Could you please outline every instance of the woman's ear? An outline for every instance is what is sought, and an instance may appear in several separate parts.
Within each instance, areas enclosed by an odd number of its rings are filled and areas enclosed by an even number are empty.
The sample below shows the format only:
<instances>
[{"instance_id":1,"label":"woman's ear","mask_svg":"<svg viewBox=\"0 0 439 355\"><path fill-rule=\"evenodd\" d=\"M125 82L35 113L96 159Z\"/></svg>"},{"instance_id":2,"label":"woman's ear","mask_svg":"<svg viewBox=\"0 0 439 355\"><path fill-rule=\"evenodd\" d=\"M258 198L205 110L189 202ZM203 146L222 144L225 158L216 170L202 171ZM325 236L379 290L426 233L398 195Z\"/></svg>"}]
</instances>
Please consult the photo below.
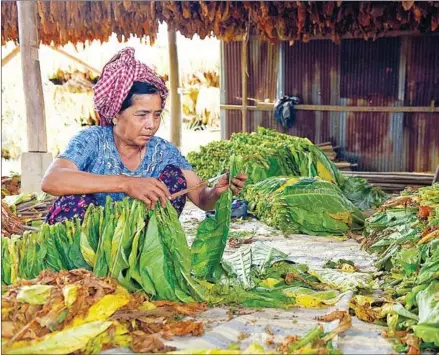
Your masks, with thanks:
<instances>
[{"instance_id":1,"label":"woman's ear","mask_svg":"<svg viewBox=\"0 0 439 355\"><path fill-rule=\"evenodd\" d=\"M117 125L117 124L119 120L118 115L120 114L117 114L113 119L112 121L113 125Z\"/></svg>"}]
</instances>

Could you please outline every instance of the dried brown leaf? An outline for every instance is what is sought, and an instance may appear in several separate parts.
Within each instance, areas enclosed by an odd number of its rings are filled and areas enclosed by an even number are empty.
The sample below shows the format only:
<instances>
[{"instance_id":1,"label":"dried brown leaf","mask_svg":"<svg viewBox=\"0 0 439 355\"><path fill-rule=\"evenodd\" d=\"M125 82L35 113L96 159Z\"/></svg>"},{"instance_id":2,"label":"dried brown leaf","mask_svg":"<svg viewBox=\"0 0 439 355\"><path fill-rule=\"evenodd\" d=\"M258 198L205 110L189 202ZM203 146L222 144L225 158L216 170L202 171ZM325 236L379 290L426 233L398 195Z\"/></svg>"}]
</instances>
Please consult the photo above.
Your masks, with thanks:
<instances>
[{"instance_id":1,"label":"dried brown leaf","mask_svg":"<svg viewBox=\"0 0 439 355\"><path fill-rule=\"evenodd\" d=\"M180 321L182 322L178 322L170 324L165 327L165 331L174 335L179 336L191 335L194 336L200 336L204 334L205 330L204 324L202 322L184 321Z\"/></svg>"},{"instance_id":2,"label":"dried brown leaf","mask_svg":"<svg viewBox=\"0 0 439 355\"><path fill-rule=\"evenodd\" d=\"M132 337L131 347L133 351L140 353L162 353L172 351L176 349L175 347L166 346L160 339L158 335L152 334L154 335L148 334L142 331L135 331L130 334Z\"/></svg>"}]
</instances>

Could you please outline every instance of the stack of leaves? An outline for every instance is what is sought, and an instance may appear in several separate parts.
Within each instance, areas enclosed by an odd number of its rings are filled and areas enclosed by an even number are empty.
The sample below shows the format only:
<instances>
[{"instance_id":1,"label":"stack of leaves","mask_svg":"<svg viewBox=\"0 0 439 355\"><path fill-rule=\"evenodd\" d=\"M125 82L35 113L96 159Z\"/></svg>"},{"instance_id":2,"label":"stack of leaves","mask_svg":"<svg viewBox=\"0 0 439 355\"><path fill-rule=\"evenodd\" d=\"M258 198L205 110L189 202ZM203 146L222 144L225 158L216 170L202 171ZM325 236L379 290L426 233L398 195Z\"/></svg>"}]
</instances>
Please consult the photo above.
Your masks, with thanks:
<instances>
[{"instance_id":1,"label":"stack of leaves","mask_svg":"<svg viewBox=\"0 0 439 355\"><path fill-rule=\"evenodd\" d=\"M343 1L295 2L256 1L252 2L234 1L219 2L215 1L185 1L180 3L173 1L136 1L110 2L78 1L73 3L55 2L38 2L36 19L39 26L39 37L43 44L52 44L59 45L96 40L105 41L115 32L121 42L124 35L126 39L132 34L138 37L149 36L152 45L157 36L159 24L165 22L188 38L193 38L196 34L202 39L212 35L227 42L242 40L249 29L259 37L272 42L288 40L291 45L296 41L306 42L315 37L325 37L339 44L343 36L356 38L375 39L399 31L422 33L436 31L439 26L438 4L434 1L350 2ZM7 1L1 6L3 20L1 30L2 45L9 40L18 41L18 16L16 2Z\"/></svg>"},{"instance_id":2,"label":"stack of leaves","mask_svg":"<svg viewBox=\"0 0 439 355\"><path fill-rule=\"evenodd\" d=\"M56 198L45 193L41 194L32 193L28 194L20 193L22 194L7 196L2 200L18 218L22 221L25 226L24 230L38 230L38 229L44 221L47 214L55 199ZM21 234L20 232L15 234Z\"/></svg>"},{"instance_id":3,"label":"stack of leaves","mask_svg":"<svg viewBox=\"0 0 439 355\"><path fill-rule=\"evenodd\" d=\"M248 174L247 186L263 181L270 177L288 176L293 177L319 177L340 187L347 198L353 202L358 208L366 210L380 204L386 197L382 191L369 185L364 180L357 178L345 178L336 167L321 150L307 139L279 133L260 127L257 132L249 133L234 133L229 141L213 142L201 148L199 152L192 152L188 154L188 159L202 179L208 179L222 173L227 166L229 158L232 154L245 156L238 169Z\"/></svg>"},{"instance_id":4,"label":"stack of leaves","mask_svg":"<svg viewBox=\"0 0 439 355\"><path fill-rule=\"evenodd\" d=\"M285 233L301 233L313 235L342 235L347 233L349 229L354 230L362 230L364 222L364 217L360 210L346 198L336 185L318 178L293 178L273 177L251 186L250 185L245 194L245 198L251 202L250 209L256 216L269 225L280 229Z\"/></svg>"},{"instance_id":5,"label":"stack of leaves","mask_svg":"<svg viewBox=\"0 0 439 355\"><path fill-rule=\"evenodd\" d=\"M165 207L157 206L154 210L148 211L142 202L127 198L115 204L108 198L105 206L90 206L87 210L82 224L77 220L51 225L43 224L40 232L28 232L21 237L2 238L2 283L9 285L15 283L19 278L31 279L39 275L42 270L49 269L55 271L85 268L93 271L96 276L110 276L116 278L120 284L130 291L142 290L155 299L178 300L185 302L208 299L204 289L192 278L191 271L198 277L212 279L215 270L219 270L221 258L226 245L231 215L231 205L232 191L223 194L217 203L217 212L215 217L207 219L201 223L191 254L186 237L175 210L169 201ZM231 178L236 174L236 159L231 157Z\"/></svg>"},{"instance_id":6,"label":"stack of leaves","mask_svg":"<svg viewBox=\"0 0 439 355\"><path fill-rule=\"evenodd\" d=\"M22 234L24 230L23 227L23 222L14 214L12 212L7 204L2 201L1 219L2 223L1 232L2 236L9 237L14 234Z\"/></svg>"},{"instance_id":7,"label":"stack of leaves","mask_svg":"<svg viewBox=\"0 0 439 355\"><path fill-rule=\"evenodd\" d=\"M155 299L179 300L186 302L200 298L196 291L190 286L191 254L182 228L176 212L168 202L166 208L158 207L153 211L148 211L141 201L127 199L113 204L109 198L105 206L96 207L92 205L88 208L82 224L77 220L51 225L43 224L40 232L27 232L22 237L2 238L2 284L13 284L20 278L31 279L39 275L42 270L49 269L55 271L85 268L93 271L96 276L112 276L130 291L143 290Z\"/></svg>"},{"instance_id":8,"label":"stack of leaves","mask_svg":"<svg viewBox=\"0 0 439 355\"><path fill-rule=\"evenodd\" d=\"M361 210L366 210L379 207L382 203L387 197L384 191L380 188L369 184L365 179L357 177L345 177L343 185L342 184L341 189L344 195Z\"/></svg>"},{"instance_id":9,"label":"stack of leaves","mask_svg":"<svg viewBox=\"0 0 439 355\"><path fill-rule=\"evenodd\" d=\"M397 350L413 353L431 348L439 350L439 193L439 183L429 187L424 187L417 191L407 190L397 197L384 204L378 212L366 221L366 240L364 244L368 251L378 253L378 259L377 266L383 273L379 280L387 295L385 299L378 302L372 298L354 300L352 307L361 319L371 321L386 319L388 327L388 335L397 338Z\"/></svg>"},{"instance_id":10,"label":"stack of leaves","mask_svg":"<svg viewBox=\"0 0 439 355\"><path fill-rule=\"evenodd\" d=\"M96 354L106 349L116 347L128 347L137 352L162 352L176 349L164 345L162 339L169 339L173 336L191 335L198 336L204 334L204 324L184 317L194 317L205 309L207 305L194 303L184 305L166 301L149 302L147 297L142 293L130 294L112 278L98 278L87 270L60 271L59 273L45 271L37 279L21 282L7 288L2 296L2 353L11 354L67 354L71 353L86 354Z\"/></svg>"},{"instance_id":11,"label":"stack of leaves","mask_svg":"<svg viewBox=\"0 0 439 355\"><path fill-rule=\"evenodd\" d=\"M188 159L202 179L206 179L219 174L225 169L231 154L240 155L247 157L243 160L241 170L249 175L248 184L257 183L269 177L282 175L311 177L318 176L326 180L339 183L343 183L343 177L327 156L307 139L278 133L274 131L259 127L257 132L249 133L234 133L229 141L212 142L205 147L201 147L200 152L192 152L188 154Z\"/></svg>"},{"instance_id":12,"label":"stack of leaves","mask_svg":"<svg viewBox=\"0 0 439 355\"><path fill-rule=\"evenodd\" d=\"M0 197L4 198L5 196L16 195L20 193L21 185L21 176L19 175L13 175L11 176L3 176L1 179L1 187L2 185L1 192L2 196ZM2 151L3 153L3 149L2 147Z\"/></svg>"}]
</instances>

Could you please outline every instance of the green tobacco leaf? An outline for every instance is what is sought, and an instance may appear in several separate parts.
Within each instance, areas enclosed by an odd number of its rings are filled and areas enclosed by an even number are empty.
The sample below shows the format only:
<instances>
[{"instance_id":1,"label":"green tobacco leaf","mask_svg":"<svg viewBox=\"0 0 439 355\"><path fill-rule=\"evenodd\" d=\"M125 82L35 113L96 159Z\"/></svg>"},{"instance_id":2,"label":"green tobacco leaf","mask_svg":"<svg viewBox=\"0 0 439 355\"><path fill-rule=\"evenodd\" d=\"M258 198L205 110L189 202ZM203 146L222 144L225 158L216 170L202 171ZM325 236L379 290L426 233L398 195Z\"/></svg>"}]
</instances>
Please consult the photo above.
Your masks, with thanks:
<instances>
[{"instance_id":1,"label":"green tobacco leaf","mask_svg":"<svg viewBox=\"0 0 439 355\"><path fill-rule=\"evenodd\" d=\"M214 217L207 217L199 226L196 237L191 247L192 261L192 272L197 278L210 280L214 280L218 279L221 269L220 264L226 245L229 234L231 215L232 192L230 189L222 194L216 205L216 213ZM238 162L239 158L232 156L230 159L230 175L232 179L236 174Z\"/></svg>"},{"instance_id":2,"label":"green tobacco leaf","mask_svg":"<svg viewBox=\"0 0 439 355\"><path fill-rule=\"evenodd\" d=\"M266 244L262 242L257 242L252 244L252 265L259 274L263 274L274 264L280 261L293 261L288 259L288 255L275 248L271 247Z\"/></svg>"},{"instance_id":3,"label":"green tobacco leaf","mask_svg":"<svg viewBox=\"0 0 439 355\"><path fill-rule=\"evenodd\" d=\"M170 272L176 292L177 297L181 300L185 299L191 294L196 297L196 292L191 292L190 288L187 283L183 274L188 278L190 277L191 267L191 254L184 231L178 219L178 214L169 202L168 202L165 208L159 208L156 212L157 214L158 228L165 252Z\"/></svg>"},{"instance_id":4,"label":"green tobacco leaf","mask_svg":"<svg viewBox=\"0 0 439 355\"><path fill-rule=\"evenodd\" d=\"M245 196L251 202L251 206L254 210L254 214L268 224L281 230L286 233L302 233L314 235L341 235L346 233L349 229L358 230L362 229L364 224L364 216L342 193L336 185L318 178L291 179L287 181L282 177L268 179L249 188ZM273 191L273 188L279 186L283 181L282 185Z\"/></svg>"},{"instance_id":5,"label":"green tobacco leaf","mask_svg":"<svg viewBox=\"0 0 439 355\"><path fill-rule=\"evenodd\" d=\"M355 177L345 177L344 182L342 186L342 190L345 196L352 202L361 210L368 210L372 208L379 207L388 196L379 188L368 184L366 180L361 178Z\"/></svg>"},{"instance_id":6,"label":"green tobacco leaf","mask_svg":"<svg viewBox=\"0 0 439 355\"><path fill-rule=\"evenodd\" d=\"M84 268L89 270L91 269L89 265L86 261L81 251L81 227L80 220L76 219L72 227L72 243L71 247L69 251L69 258L75 266L75 268ZM43 247L43 244L40 243L40 247Z\"/></svg>"},{"instance_id":7,"label":"green tobacco leaf","mask_svg":"<svg viewBox=\"0 0 439 355\"><path fill-rule=\"evenodd\" d=\"M417 302L419 310L419 324L425 324L436 325L439 329L439 281L435 280L426 289L418 293L417 298Z\"/></svg>"},{"instance_id":8,"label":"green tobacco leaf","mask_svg":"<svg viewBox=\"0 0 439 355\"><path fill-rule=\"evenodd\" d=\"M107 254L107 250L111 251L111 245L115 227L116 212L114 208L113 210L111 199L107 195L106 203L104 209L103 215L102 232L102 236L99 240L97 249L96 254L96 262L94 266L93 271L95 275L103 277L109 275L109 268L110 262L107 257L107 255L111 255L109 251Z\"/></svg>"},{"instance_id":9,"label":"green tobacco leaf","mask_svg":"<svg viewBox=\"0 0 439 355\"><path fill-rule=\"evenodd\" d=\"M439 347L439 328L436 324L436 326L432 325L419 324L414 326L413 325L414 333L415 335L420 338L425 342L432 343L437 347Z\"/></svg>"},{"instance_id":10,"label":"green tobacco leaf","mask_svg":"<svg viewBox=\"0 0 439 355\"><path fill-rule=\"evenodd\" d=\"M47 254L46 258L48 267L57 272L63 269L63 266L56 243L57 236L55 232L55 227L53 226L43 225L42 230L44 234L45 238L44 242L46 243L47 249Z\"/></svg>"},{"instance_id":11,"label":"green tobacco leaf","mask_svg":"<svg viewBox=\"0 0 439 355\"><path fill-rule=\"evenodd\" d=\"M9 238L2 237L1 240L1 251L2 249L1 258L1 278L2 284L9 285L11 284L11 258L9 253L8 246Z\"/></svg>"},{"instance_id":12,"label":"green tobacco leaf","mask_svg":"<svg viewBox=\"0 0 439 355\"><path fill-rule=\"evenodd\" d=\"M96 262L96 258L95 249L93 249L91 244L89 240L94 233L94 206L90 205L87 210L81 227L80 238L80 246L81 252L87 264L92 268L93 268Z\"/></svg>"},{"instance_id":13,"label":"green tobacco leaf","mask_svg":"<svg viewBox=\"0 0 439 355\"><path fill-rule=\"evenodd\" d=\"M224 269L230 277L235 275L241 284L244 289L249 289L255 286L250 274L252 263L252 250L250 246L242 247L237 251L231 255L225 255L220 263L223 265Z\"/></svg>"},{"instance_id":14,"label":"green tobacco leaf","mask_svg":"<svg viewBox=\"0 0 439 355\"><path fill-rule=\"evenodd\" d=\"M121 215L118 220L113 237L112 241L111 252L111 262L109 270L109 274L113 277L118 278L123 270L129 267L128 261L128 257L125 250L127 244L130 243L131 233L131 223L132 215L130 211L129 204L127 199L122 201L122 211Z\"/></svg>"},{"instance_id":15,"label":"green tobacco leaf","mask_svg":"<svg viewBox=\"0 0 439 355\"><path fill-rule=\"evenodd\" d=\"M310 270L310 274L314 276L322 282L328 285L332 288L342 291L354 290L361 289L371 289L373 280L372 279L372 275L368 273L364 273L356 272L352 273L346 272L340 270L328 269L313 269L315 270Z\"/></svg>"},{"instance_id":16,"label":"green tobacco leaf","mask_svg":"<svg viewBox=\"0 0 439 355\"><path fill-rule=\"evenodd\" d=\"M153 213L150 217L147 228L144 242L140 258L140 274L142 277L142 286L146 293L154 296L159 299L175 300L174 285L170 283L173 281L170 273L169 266L166 259L166 255L160 237L158 227L157 216Z\"/></svg>"}]
</instances>

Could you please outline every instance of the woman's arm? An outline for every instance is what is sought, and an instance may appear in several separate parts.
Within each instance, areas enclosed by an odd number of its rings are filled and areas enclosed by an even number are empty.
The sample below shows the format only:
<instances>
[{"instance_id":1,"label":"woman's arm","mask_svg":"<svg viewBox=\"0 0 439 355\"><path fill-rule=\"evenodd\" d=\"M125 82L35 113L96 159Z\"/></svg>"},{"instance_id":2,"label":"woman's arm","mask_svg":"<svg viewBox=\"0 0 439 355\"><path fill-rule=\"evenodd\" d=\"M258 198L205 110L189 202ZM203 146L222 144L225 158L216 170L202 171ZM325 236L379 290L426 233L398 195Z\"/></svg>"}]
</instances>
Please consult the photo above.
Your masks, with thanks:
<instances>
[{"instance_id":1,"label":"woman's arm","mask_svg":"<svg viewBox=\"0 0 439 355\"><path fill-rule=\"evenodd\" d=\"M144 201L149 206L153 208L159 199L164 207L170 194L166 186L156 179L150 178L139 178L116 175L98 175L80 171L74 163L66 159L56 158L51 165L44 176L41 187L43 191L55 196L75 194L110 193L116 193L120 192L125 193L134 198Z\"/></svg>"},{"instance_id":2,"label":"woman's arm","mask_svg":"<svg viewBox=\"0 0 439 355\"><path fill-rule=\"evenodd\" d=\"M214 209L217 201L223 193L229 189L229 178L227 174L224 174L213 187L199 187L201 188L188 193L188 198L197 206L201 209L206 211ZM238 174L232 181L232 186L230 187L235 195L239 194L240 191L244 185L247 175L243 174ZM201 179L192 171L188 170L182 170L186 180L188 188L201 183Z\"/></svg>"}]
</instances>

